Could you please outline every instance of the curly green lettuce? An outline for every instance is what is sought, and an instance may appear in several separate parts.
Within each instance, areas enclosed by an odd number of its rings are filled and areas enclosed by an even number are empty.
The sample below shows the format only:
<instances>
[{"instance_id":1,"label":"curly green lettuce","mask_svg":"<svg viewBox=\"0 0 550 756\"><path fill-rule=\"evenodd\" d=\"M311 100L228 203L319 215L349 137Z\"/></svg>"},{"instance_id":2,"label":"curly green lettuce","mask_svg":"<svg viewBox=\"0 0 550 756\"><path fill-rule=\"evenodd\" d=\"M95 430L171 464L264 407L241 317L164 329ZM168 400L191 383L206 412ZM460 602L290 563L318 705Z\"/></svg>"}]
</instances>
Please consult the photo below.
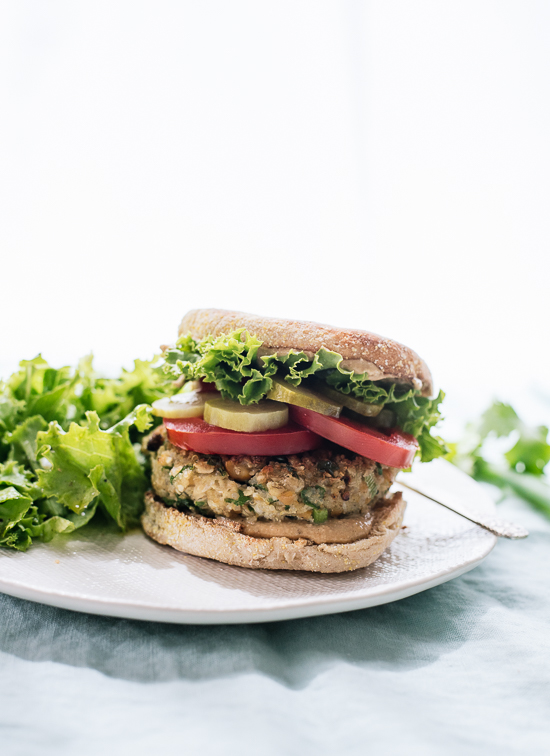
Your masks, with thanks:
<instances>
[{"instance_id":1,"label":"curly green lettuce","mask_svg":"<svg viewBox=\"0 0 550 756\"><path fill-rule=\"evenodd\" d=\"M32 472L12 460L0 465L0 545L23 551L27 549L34 539L49 541L58 533L74 531L74 524L65 518L52 513L49 515L40 508L41 491L36 485Z\"/></svg>"},{"instance_id":2,"label":"curly green lettuce","mask_svg":"<svg viewBox=\"0 0 550 756\"><path fill-rule=\"evenodd\" d=\"M137 524L143 505L143 495L147 482L137 443L152 423L148 404L176 390L155 361L135 361L133 370L123 370L118 378L103 378L94 372L91 355L81 360L76 368L64 367L55 370L40 355L32 360L21 361L19 370L0 385L0 545L25 551L34 541L49 541L58 533L69 533L85 525L99 510L124 530Z\"/></svg>"},{"instance_id":3,"label":"curly green lettuce","mask_svg":"<svg viewBox=\"0 0 550 756\"><path fill-rule=\"evenodd\" d=\"M151 426L151 409L146 405L139 405L128 416L106 431L99 428L99 415L95 412L86 412L86 425L71 424L68 431L64 431L58 423L51 422L47 431L41 431L37 433L38 456L42 469L38 473L38 484L46 497L53 497L73 513L85 517L91 506L98 506L124 530L137 523L141 512L146 481L145 473L130 440L129 430L134 425L141 434Z\"/></svg>"},{"instance_id":4,"label":"curly green lettuce","mask_svg":"<svg viewBox=\"0 0 550 756\"><path fill-rule=\"evenodd\" d=\"M275 373L281 375L294 386L314 376L341 392L352 395L362 401L381 405L395 413L398 426L418 439L420 459L425 462L446 454L447 450L444 441L430 432L441 417L439 407L444 397L443 391L434 399L423 398L418 390L402 388L394 384L380 384L368 379L368 374L357 374L342 367L343 358L335 352L322 348L312 358L305 353L292 350L286 354L261 355L262 341L241 329L218 337L209 336L197 342L189 335L181 336L175 346L165 353L165 371L174 378L183 376L188 380L200 379L214 383L223 396L245 405L259 402L270 391Z\"/></svg>"}]
</instances>

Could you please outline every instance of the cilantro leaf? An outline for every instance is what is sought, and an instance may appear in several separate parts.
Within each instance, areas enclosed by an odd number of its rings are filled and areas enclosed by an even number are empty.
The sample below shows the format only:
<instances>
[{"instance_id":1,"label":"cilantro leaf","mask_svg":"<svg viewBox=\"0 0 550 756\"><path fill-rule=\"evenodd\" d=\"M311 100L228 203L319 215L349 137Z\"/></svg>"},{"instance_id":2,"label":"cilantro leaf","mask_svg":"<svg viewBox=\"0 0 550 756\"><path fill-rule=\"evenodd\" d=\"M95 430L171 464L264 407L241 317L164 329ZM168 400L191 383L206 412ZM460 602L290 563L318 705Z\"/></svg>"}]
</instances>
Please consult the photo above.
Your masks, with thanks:
<instances>
[{"instance_id":1,"label":"cilantro leaf","mask_svg":"<svg viewBox=\"0 0 550 756\"><path fill-rule=\"evenodd\" d=\"M521 427L519 438L515 445L504 455L510 466L520 473L524 472L539 476L543 475L544 468L550 461L550 445L548 442L548 428L544 426L531 428Z\"/></svg>"},{"instance_id":2,"label":"cilantro leaf","mask_svg":"<svg viewBox=\"0 0 550 756\"><path fill-rule=\"evenodd\" d=\"M249 496L245 495L243 491L239 487L238 494L238 498L236 499L229 498L225 498L225 502L234 504L240 506L246 505L252 500L252 496L248 495Z\"/></svg>"},{"instance_id":3,"label":"cilantro leaf","mask_svg":"<svg viewBox=\"0 0 550 756\"><path fill-rule=\"evenodd\" d=\"M477 429L480 437L483 440L492 434L498 437L508 436L511 432L520 428L522 424L520 419L514 409L508 404L496 400L482 415Z\"/></svg>"},{"instance_id":4,"label":"cilantro leaf","mask_svg":"<svg viewBox=\"0 0 550 756\"><path fill-rule=\"evenodd\" d=\"M525 424L510 405L496 401L483 414L477 423L472 423L467 427L465 437L455 444L451 444L449 460L478 480L491 483L502 489L512 491L540 511L550 517L550 487L546 481L545 468L550 461L550 446L547 427L543 426L531 427ZM509 448L500 454L500 459L494 460L494 448L491 455L491 442L493 438L509 438Z\"/></svg>"},{"instance_id":5,"label":"cilantro leaf","mask_svg":"<svg viewBox=\"0 0 550 756\"><path fill-rule=\"evenodd\" d=\"M325 496L326 490L323 486L315 485L306 487L300 491L299 496L300 501L314 509L316 508L320 508L323 502Z\"/></svg>"}]
</instances>

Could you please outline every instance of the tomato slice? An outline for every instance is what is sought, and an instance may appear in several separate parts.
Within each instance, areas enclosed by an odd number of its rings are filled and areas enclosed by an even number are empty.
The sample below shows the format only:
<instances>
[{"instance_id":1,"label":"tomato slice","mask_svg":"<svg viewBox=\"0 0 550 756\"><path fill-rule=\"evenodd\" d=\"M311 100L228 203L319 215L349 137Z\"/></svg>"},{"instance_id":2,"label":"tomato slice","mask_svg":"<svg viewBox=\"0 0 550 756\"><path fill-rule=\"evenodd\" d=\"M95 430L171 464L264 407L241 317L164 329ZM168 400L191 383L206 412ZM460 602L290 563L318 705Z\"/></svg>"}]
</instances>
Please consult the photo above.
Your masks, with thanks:
<instances>
[{"instance_id":1,"label":"tomato slice","mask_svg":"<svg viewBox=\"0 0 550 756\"><path fill-rule=\"evenodd\" d=\"M379 463L393 467L406 468L410 466L418 448L418 442L414 437L396 428L390 430L386 433L372 429L357 421L344 417L337 418L326 416L308 409L292 405L289 409L291 419L308 429L341 446Z\"/></svg>"},{"instance_id":2,"label":"tomato slice","mask_svg":"<svg viewBox=\"0 0 550 756\"><path fill-rule=\"evenodd\" d=\"M282 428L253 433L247 433L223 429L207 423L200 418L188 418L184 419L165 419L164 423L171 443L181 448L193 450L200 453L236 455L241 454L264 455L268 456L294 454L312 450L322 445L323 441L321 437L299 425L291 422Z\"/></svg>"}]
</instances>

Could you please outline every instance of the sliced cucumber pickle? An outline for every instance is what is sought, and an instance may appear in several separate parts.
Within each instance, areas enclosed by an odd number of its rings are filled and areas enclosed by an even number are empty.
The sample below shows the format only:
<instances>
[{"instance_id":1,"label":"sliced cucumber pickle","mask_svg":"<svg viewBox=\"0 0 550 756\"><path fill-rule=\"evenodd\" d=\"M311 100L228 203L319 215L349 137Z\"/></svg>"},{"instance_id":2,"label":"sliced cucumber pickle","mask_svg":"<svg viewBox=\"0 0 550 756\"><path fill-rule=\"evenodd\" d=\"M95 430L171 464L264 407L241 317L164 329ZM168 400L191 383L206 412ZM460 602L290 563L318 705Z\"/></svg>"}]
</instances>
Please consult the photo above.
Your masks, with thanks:
<instances>
[{"instance_id":1,"label":"sliced cucumber pickle","mask_svg":"<svg viewBox=\"0 0 550 756\"><path fill-rule=\"evenodd\" d=\"M327 416L335 417L339 417L343 404L335 402L319 393L301 386L295 387L290 384L283 379L278 377L273 377L273 386L266 398L276 401L303 407Z\"/></svg>"},{"instance_id":2,"label":"sliced cucumber pickle","mask_svg":"<svg viewBox=\"0 0 550 756\"><path fill-rule=\"evenodd\" d=\"M338 391L324 384L319 383L316 387L328 398L361 415L368 417L375 417L382 411L383 405L371 404L358 400L351 396Z\"/></svg>"},{"instance_id":3,"label":"sliced cucumber pickle","mask_svg":"<svg viewBox=\"0 0 550 756\"><path fill-rule=\"evenodd\" d=\"M198 417L203 417L205 403L207 398L212 398L213 392L207 393L194 390L174 395L171 397L164 397L152 403L152 410L154 415L165 418L176 419Z\"/></svg>"},{"instance_id":4,"label":"sliced cucumber pickle","mask_svg":"<svg viewBox=\"0 0 550 756\"><path fill-rule=\"evenodd\" d=\"M207 398L204 409L204 421L213 425L230 430L245 432L260 432L285 426L288 422L288 407L278 402L266 400L261 401L257 404L244 406L234 401L227 399L217 399Z\"/></svg>"}]
</instances>

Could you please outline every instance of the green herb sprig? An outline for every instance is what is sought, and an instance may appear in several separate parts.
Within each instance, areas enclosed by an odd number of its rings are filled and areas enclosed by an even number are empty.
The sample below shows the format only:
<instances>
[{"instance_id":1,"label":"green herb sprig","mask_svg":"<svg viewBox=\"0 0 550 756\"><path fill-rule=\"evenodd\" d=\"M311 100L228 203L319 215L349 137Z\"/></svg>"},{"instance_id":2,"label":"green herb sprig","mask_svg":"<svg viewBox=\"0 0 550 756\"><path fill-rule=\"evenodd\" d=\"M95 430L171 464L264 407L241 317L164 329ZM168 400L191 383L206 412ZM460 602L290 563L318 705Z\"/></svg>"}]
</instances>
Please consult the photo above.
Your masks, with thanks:
<instances>
[{"instance_id":1,"label":"green herb sprig","mask_svg":"<svg viewBox=\"0 0 550 756\"><path fill-rule=\"evenodd\" d=\"M511 491L550 518L550 485L545 471L550 461L549 429L545 426L530 426L523 422L511 405L497 401L492 404L478 421L469 425L465 435L458 443L448 444L450 452L447 458L477 480L490 483L505 491ZM504 443L504 450L496 461L492 457L490 447L493 439L508 439L508 444Z\"/></svg>"}]
</instances>

